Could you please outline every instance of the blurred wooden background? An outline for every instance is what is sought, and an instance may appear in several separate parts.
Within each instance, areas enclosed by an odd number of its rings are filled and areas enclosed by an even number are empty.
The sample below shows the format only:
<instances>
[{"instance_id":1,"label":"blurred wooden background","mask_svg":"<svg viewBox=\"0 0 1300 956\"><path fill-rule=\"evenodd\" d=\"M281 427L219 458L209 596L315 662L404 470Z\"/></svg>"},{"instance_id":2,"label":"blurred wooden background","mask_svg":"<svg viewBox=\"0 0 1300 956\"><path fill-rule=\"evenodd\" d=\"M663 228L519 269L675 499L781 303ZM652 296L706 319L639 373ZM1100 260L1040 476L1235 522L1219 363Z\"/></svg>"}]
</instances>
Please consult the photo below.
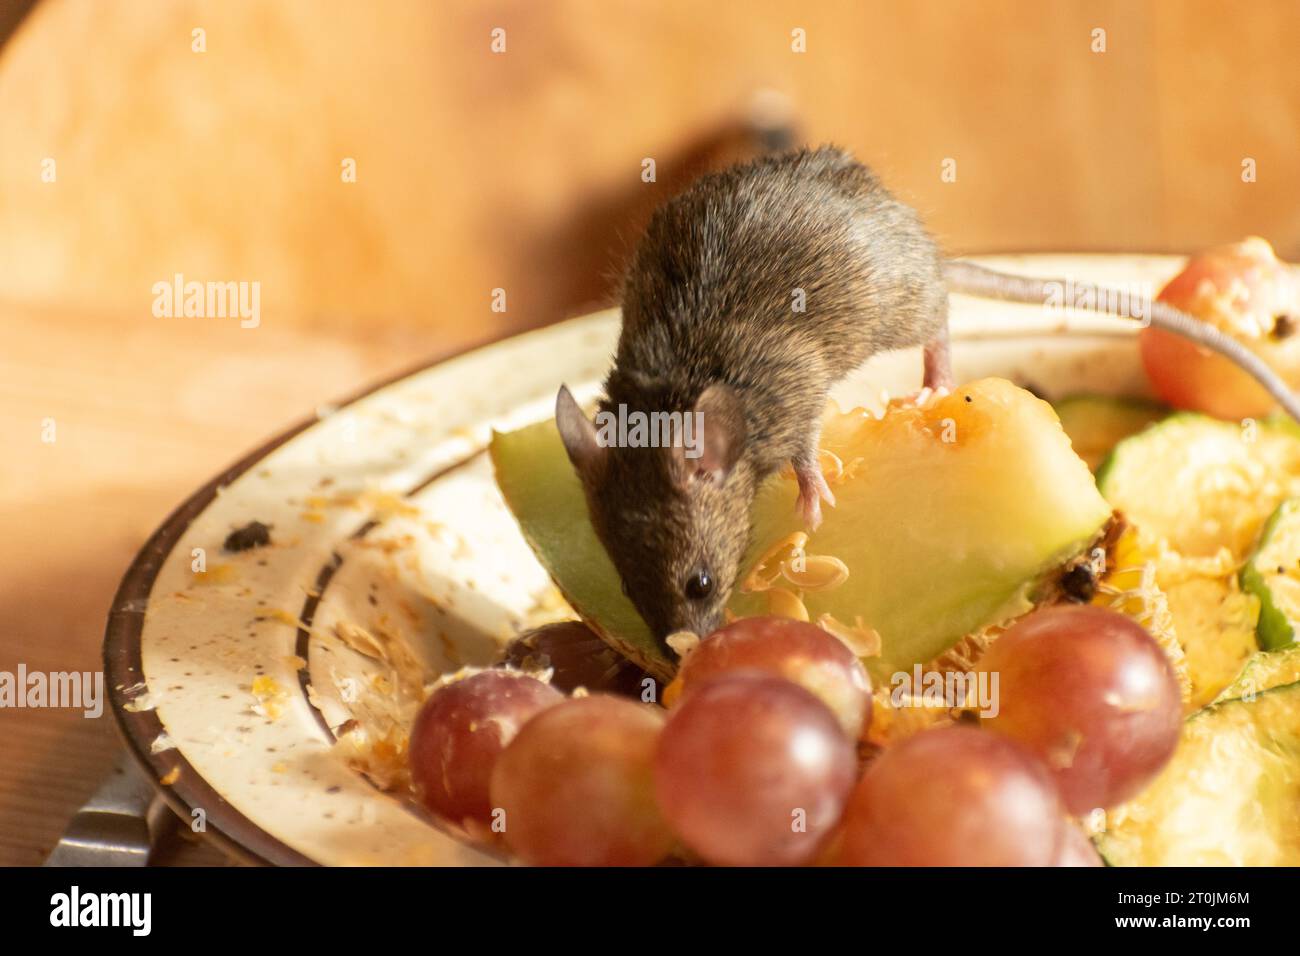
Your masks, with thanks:
<instances>
[{"instance_id":1,"label":"blurred wooden background","mask_svg":"<svg viewBox=\"0 0 1300 956\"><path fill-rule=\"evenodd\" d=\"M1026 249L1180 250L1260 232L1288 256L1300 252L1300 72L1295 69L1300 3L1193 0L1085 2L917 0L913 2L636 2L236 0L131 4L46 0L22 27L0 62L0 291L5 298L116 311L129 323L147 317L151 283L173 274L261 281L266 321L346 329L364 323L486 334L551 320L595 299L629 232L631 206L661 198L667 185L640 182L643 157L665 165L743 114L756 90L788 94L809 141L849 145L917 206L952 251ZM491 288L509 292L505 315L488 310ZM41 161L57 160L57 183L41 182ZM1243 158L1256 160L1258 181L1242 183ZM494 27L506 30L506 52L489 49ZM357 182L340 181L345 157L357 162ZM945 158L956 160L957 182L940 181ZM193 29L205 30L206 53L191 52ZM1105 30L1106 53L1092 53L1094 28ZM806 32L806 53L791 51L795 28Z\"/></svg>"},{"instance_id":2,"label":"blurred wooden background","mask_svg":"<svg viewBox=\"0 0 1300 956\"><path fill-rule=\"evenodd\" d=\"M1272 240L1283 258L1300 259L1300 72L1294 67L1300 3L1209 0L823 2L469 2L465 0L169 0L147 3L41 0L0 51L0 529L0 668L95 668L104 615L119 575L148 532L183 495L250 446L317 405L418 360L582 311L609 298L612 276L646 212L698 168L745 151L755 102L787 101L804 140L849 145L920 210L949 251L1060 250L1185 251L1255 232ZM62 712L0 712L0 862L37 863L111 758L112 728ZM261 326L242 330L233 319L154 319L152 285L179 273L188 279L261 283ZM657 182L642 182L644 159L657 161ZM57 421L57 442L40 441L45 420ZM505 52L491 51L494 28L505 29ZM506 312L491 310L496 288L506 290ZM1244 161L1253 160L1257 181L1243 182ZM945 160L955 161L956 181L942 177Z\"/></svg>"}]
</instances>

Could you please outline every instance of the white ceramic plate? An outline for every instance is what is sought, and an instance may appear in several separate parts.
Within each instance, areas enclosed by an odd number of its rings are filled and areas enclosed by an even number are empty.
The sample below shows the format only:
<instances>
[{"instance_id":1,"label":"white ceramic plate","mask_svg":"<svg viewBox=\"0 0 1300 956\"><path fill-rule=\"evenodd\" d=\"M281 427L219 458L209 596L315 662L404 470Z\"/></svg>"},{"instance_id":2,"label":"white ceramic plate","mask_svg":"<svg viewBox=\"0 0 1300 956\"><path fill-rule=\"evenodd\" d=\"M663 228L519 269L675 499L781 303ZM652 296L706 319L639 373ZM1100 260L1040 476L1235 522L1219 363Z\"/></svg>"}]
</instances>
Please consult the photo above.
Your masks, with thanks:
<instances>
[{"instance_id":1,"label":"white ceramic plate","mask_svg":"<svg viewBox=\"0 0 1300 956\"><path fill-rule=\"evenodd\" d=\"M491 433L550 415L557 386L566 381L582 401L595 395L617 336L617 313L605 312L529 333L414 372L301 424L222 473L177 509L149 541L126 575L109 617L104 656L115 713L131 749L160 783L175 810L243 860L276 864L476 865L500 862L441 829L403 797L380 789L401 760L385 759L384 736L405 727L427 683L461 666L490 664L513 635L541 621L571 617L524 542L496 489L485 451ZM1079 390L1140 394L1144 388L1130 322L1068 317L1080 335L1056 335L1068 322L1063 312L953 298L954 367L959 381L995 374L1028 384L1051 398ZM1001 256L980 261L1011 271L1109 283L1161 283L1180 267L1177 258L1116 256ZM881 392L908 393L919 387L920 356L905 352L877 357L835 391L842 406L878 403ZM270 546L232 553L221 548L229 532L254 520L272 526Z\"/></svg>"}]
</instances>

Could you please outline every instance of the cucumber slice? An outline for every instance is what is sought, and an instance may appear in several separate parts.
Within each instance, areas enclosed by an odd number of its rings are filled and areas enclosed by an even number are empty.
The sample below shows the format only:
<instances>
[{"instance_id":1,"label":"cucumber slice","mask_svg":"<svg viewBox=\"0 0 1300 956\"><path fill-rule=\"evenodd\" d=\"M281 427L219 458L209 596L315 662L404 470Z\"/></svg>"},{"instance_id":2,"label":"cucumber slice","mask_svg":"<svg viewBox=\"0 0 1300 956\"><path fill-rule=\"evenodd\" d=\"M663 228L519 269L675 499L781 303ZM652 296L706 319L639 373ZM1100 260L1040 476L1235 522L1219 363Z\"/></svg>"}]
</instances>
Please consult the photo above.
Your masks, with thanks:
<instances>
[{"instance_id":1,"label":"cucumber slice","mask_svg":"<svg viewBox=\"0 0 1300 956\"><path fill-rule=\"evenodd\" d=\"M1300 866L1300 683L1271 689L1252 700L1231 700L1216 704L1189 718L1173 760L1141 796L1111 813L1107 831L1098 838L1098 848L1109 864L1120 866Z\"/></svg>"},{"instance_id":2,"label":"cucumber slice","mask_svg":"<svg viewBox=\"0 0 1300 956\"><path fill-rule=\"evenodd\" d=\"M1153 400L1131 397L1118 397L1093 394L1077 394L1063 398L1053 404L1065 432L1069 437L1076 453L1095 471L1118 442L1141 431L1170 413L1167 407Z\"/></svg>"},{"instance_id":3,"label":"cucumber slice","mask_svg":"<svg viewBox=\"0 0 1300 956\"><path fill-rule=\"evenodd\" d=\"M1278 409L1265 417L1264 421L1266 425L1300 438L1300 424L1285 411Z\"/></svg>"},{"instance_id":4,"label":"cucumber slice","mask_svg":"<svg viewBox=\"0 0 1300 956\"><path fill-rule=\"evenodd\" d=\"M1212 702L1241 672L1257 649L1255 633L1260 604L1254 595L1243 593L1231 576L1215 577L1197 575L1170 582L1158 582L1165 593L1176 636L1185 656L1191 688L1189 706L1196 710Z\"/></svg>"},{"instance_id":5,"label":"cucumber slice","mask_svg":"<svg viewBox=\"0 0 1300 956\"><path fill-rule=\"evenodd\" d=\"M1256 632L1259 646L1265 650L1275 650L1297 643L1297 624L1300 620L1300 499L1293 498L1282 502L1268 519L1260 535L1260 544L1240 571L1240 583L1244 590L1257 596L1260 602L1260 614Z\"/></svg>"},{"instance_id":6,"label":"cucumber slice","mask_svg":"<svg viewBox=\"0 0 1300 956\"><path fill-rule=\"evenodd\" d=\"M1300 645L1294 645L1283 650L1258 652L1249 660L1236 679L1220 695L1219 700L1252 697L1275 687L1300 681Z\"/></svg>"},{"instance_id":7,"label":"cucumber slice","mask_svg":"<svg viewBox=\"0 0 1300 956\"><path fill-rule=\"evenodd\" d=\"M1268 518L1283 500L1300 494L1300 432L1273 420L1228 423L1193 413L1177 413L1120 443L1097 472L1098 484L1105 497L1159 547L1168 548L1156 580L1167 595L1177 636L1187 655L1193 706L1209 703L1237 678L1261 640L1261 626L1271 642L1282 640L1276 614L1262 625L1260 609L1265 599L1253 576L1238 574ZM1296 586L1296 607L1300 609L1300 585ZM1273 591L1276 597L1283 591L1280 581Z\"/></svg>"},{"instance_id":8,"label":"cucumber slice","mask_svg":"<svg viewBox=\"0 0 1300 956\"><path fill-rule=\"evenodd\" d=\"M1097 472L1098 486L1108 501L1144 531L1185 557L1212 557L1226 546L1236 561L1245 560L1265 520L1283 499L1300 494L1300 439L1290 431L1264 422L1228 423L1195 413L1180 412L1119 443Z\"/></svg>"}]
</instances>

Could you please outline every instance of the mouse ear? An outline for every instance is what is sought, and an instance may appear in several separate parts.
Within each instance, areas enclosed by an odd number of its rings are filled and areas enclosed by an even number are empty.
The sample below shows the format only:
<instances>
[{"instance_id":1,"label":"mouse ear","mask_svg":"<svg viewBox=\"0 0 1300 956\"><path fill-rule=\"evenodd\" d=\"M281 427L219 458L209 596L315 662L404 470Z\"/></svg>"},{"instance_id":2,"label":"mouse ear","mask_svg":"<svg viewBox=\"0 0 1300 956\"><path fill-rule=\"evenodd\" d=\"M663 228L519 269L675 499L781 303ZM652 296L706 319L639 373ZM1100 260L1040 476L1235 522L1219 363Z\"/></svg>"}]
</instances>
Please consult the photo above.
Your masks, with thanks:
<instances>
[{"instance_id":1,"label":"mouse ear","mask_svg":"<svg viewBox=\"0 0 1300 956\"><path fill-rule=\"evenodd\" d=\"M556 400L556 422L568 456L580 476L586 479L594 479L602 469L607 450L600 444L594 424L588 419L566 386L561 385Z\"/></svg>"},{"instance_id":2,"label":"mouse ear","mask_svg":"<svg viewBox=\"0 0 1300 956\"><path fill-rule=\"evenodd\" d=\"M743 453L747 435L742 399L737 392L726 384L716 383L706 388L697 401L691 417L689 435L695 440L684 451L685 462L691 476L722 482Z\"/></svg>"}]
</instances>

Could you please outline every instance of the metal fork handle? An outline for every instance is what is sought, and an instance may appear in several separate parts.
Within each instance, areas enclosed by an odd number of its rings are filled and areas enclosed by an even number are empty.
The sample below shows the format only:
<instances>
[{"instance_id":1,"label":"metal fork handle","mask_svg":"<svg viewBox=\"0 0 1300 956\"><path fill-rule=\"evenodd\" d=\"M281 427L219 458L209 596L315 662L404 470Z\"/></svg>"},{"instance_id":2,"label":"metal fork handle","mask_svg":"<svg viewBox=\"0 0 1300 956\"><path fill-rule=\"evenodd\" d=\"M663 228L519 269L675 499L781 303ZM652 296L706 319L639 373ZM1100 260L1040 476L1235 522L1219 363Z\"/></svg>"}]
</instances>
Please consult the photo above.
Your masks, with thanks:
<instances>
[{"instance_id":1,"label":"metal fork handle","mask_svg":"<svg viewBox=\"0 0 1300 956\"><path fill-rule=\"evenodd\" d=\"M123 750L112 769L94 793L74 816L44 865L65 867L146 866L158 839L176 820L154 783L143 775L131 757Z\"/></svg>"}]
</instances>

